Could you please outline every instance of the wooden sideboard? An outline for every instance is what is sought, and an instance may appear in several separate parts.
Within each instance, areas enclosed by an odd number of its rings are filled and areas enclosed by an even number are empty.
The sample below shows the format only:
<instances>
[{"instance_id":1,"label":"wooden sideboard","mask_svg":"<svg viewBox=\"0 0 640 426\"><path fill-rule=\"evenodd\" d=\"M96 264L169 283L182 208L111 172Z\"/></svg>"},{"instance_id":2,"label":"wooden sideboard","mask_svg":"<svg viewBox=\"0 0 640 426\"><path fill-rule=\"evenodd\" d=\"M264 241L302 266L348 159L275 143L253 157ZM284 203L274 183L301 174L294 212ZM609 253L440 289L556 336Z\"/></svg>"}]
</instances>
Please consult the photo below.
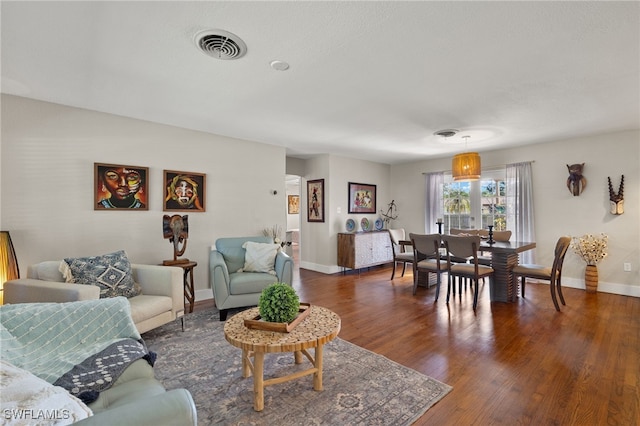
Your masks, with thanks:
<instances>
[{"instance_id":1,"label":"wooden sideboard","mask_svg":"<svg viewBox=\"0 0 640 426\"><path fill-rule=\"evenodd\" d=\"M338 266L345 268L358 269L393 262L393 257L390 236L387 230L382 231L378 231L351 233L338 233Z\"/></svg>"}]
</instances>

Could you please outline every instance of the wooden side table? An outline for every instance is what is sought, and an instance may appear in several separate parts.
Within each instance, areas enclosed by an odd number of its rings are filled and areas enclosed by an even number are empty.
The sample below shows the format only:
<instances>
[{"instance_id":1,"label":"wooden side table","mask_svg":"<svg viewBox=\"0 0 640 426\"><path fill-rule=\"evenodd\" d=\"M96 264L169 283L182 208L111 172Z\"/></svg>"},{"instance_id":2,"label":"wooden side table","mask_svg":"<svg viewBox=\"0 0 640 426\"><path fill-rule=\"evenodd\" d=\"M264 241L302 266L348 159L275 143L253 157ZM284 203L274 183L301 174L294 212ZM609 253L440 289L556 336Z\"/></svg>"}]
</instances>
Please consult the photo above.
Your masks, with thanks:
<instances>
[{"instance_id":1,"label":"wooden side table","mask_svg":"<svg viewBox=\"0 0 640 426\"><path fill-rule=\"evenodd\" d=\"M323 345L334 339L340 331L341 323L340 316L328 309L323 307L312 305L308 316L289 333L283 333L245 328L244 319L254 319L259 312L259 308L253 308L239 313L227 320L224 326L225 339L232 345L242 349L242 355L243 377L249 377L253 371L254 405L254 411L262 411L264 407L264 387L280 383L308 375L313 375L313 388L317 391L322 390L323 356ZM293 352L295 363L300 364L303 359L303 355L312 363L313 367L306 370L297 372L281 377L264 380L264 354L274 352ZM315 348L314 357L306 350L310 348Z\"/></svg>"},{"instance_id":2,"label":"wooden side table","mask_svg":"<svg viewBox=\"0 0 640 426\"><path fill-rule=\"evenodd\" d=\"M195 296L194 284L193 269L197 266L197 262L191 261L185 263L178 263L171 265L163 265L166 266L173 266L182 268L184 273L183 275L184 297L189 304L189 313L192 313L194 308Z\"/></svg>"}]
</instances>

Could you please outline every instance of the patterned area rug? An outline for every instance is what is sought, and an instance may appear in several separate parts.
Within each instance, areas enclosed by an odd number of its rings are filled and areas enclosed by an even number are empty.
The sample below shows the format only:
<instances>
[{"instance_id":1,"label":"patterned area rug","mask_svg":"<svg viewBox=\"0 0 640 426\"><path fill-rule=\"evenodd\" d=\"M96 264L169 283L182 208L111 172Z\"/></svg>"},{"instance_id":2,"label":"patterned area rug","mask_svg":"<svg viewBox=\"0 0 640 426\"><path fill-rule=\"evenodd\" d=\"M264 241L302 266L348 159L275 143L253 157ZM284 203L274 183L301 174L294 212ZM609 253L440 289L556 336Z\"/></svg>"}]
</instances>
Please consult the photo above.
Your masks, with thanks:
<instances>
[{"instance_id":1,"label":"patterned area rug","mask_svg":"<svg viewBox=\"0 0 640 426\"><path fill-rule=\"evenodd\" d=\"M230 345L224 338L223 323L219 321L218 310L212 309L187 315L185 332L181 332L179 320L142 335L150 351L158 353L155 368L156 376L169 389L184 387L190 391L196 403L199 425L357 425L410 425L453 388L447 385L339 338L325 345L324 356L323 391L313 391L312 375L265 388L265 408L261 413L253 410L253 378L242 379L241 350ZM265 379L289 374L297 369L309 369L309 361L305 358L302 364L295 365L292 353L274 353L265 355Z\"/></svg>"}]
</instances>

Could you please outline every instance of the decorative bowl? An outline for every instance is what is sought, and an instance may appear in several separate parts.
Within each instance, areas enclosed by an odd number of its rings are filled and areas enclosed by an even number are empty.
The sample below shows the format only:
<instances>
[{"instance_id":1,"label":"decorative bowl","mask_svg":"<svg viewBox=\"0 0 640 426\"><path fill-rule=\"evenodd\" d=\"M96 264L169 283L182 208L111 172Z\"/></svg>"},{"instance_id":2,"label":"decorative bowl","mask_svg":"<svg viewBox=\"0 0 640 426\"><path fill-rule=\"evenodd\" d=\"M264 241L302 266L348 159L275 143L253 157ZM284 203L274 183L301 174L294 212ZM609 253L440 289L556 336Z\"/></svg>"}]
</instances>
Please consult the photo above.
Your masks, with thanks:
<instances>
[{"instance_id":1,"label":"decorative bowl","mask_svg":"<svg viewBox=\"0 0 640 426\"><path fill-rule=\"evenodd\" d=\"M356 224L354 220L352 219L348 219L346 222L346 228L347 232L354 232L356 228Z\"/></svg>"}]
</instances>

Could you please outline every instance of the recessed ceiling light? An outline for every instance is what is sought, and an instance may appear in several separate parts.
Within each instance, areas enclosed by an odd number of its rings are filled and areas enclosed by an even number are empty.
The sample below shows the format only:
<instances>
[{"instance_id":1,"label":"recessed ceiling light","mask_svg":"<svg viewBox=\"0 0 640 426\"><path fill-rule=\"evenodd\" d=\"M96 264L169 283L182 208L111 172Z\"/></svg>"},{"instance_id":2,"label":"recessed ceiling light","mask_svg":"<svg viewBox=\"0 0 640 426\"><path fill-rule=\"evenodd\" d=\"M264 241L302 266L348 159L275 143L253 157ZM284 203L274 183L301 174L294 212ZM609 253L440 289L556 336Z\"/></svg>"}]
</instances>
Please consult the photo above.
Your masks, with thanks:
<instances>
[{"instance_id":1,"label":"recessed ceiling light","mask_svg":"<svg viewBox=\"0 0 640 426\"><path fill-rule=\"evenodd\" d=\"M289 69L289 64L285 62L276 60L270 63L271 67L276 70L280 71L284 71L288 69Z\"/></svg>"}]
</instances>

